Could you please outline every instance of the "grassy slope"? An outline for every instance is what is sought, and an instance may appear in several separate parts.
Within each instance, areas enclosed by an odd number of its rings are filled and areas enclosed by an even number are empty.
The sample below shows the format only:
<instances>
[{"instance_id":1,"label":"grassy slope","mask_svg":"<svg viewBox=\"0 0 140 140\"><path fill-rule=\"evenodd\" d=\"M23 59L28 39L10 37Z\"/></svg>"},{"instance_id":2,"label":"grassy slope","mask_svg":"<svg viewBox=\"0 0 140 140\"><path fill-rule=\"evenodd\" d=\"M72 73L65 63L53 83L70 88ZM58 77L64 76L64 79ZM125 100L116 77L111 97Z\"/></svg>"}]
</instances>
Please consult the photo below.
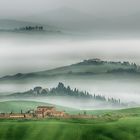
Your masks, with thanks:
<instances>
[{"instance_id":1,"label":"grassy slope","mask_svg":"<svg viewBox=\"0 0 140 140\"><path fill-rule=\"evenodd\" d=\"M17 112L15 113L21 112L21 110L24 112L30 109L34 109L38 106L43 105L53 105L51 104L46 103L31 101L3 101L5 102L0 102L0 112L6 112L8 113L12 111L13 112ZM82 110L79 110L71 108L61 106L57 106L55 107L59 110L64 110L68 113L71 114L76 114L85 112ZM98 115L103 114L110 112L110 110L97 110L93 111L93 110L90 111L91 110L87 111L86 110L87 114L94 114Z\"/></svg>"},{"instance_id":2,"label":"grassy slope","mask_svg":"<svg viewBox=\"0 0 140 140\"><path fill-rule=\"evenodd\" d=\"M0 102L0 112L12 112L10 111L16 112L20 112L22 108L22 110L23 112L28 110L30 109L34 109L38 106L43 105L53 105L51 104L46 103L31 101L6 101L4 102ZM140 113L140 109L139 107L137 108L131 108L119 110L87 110L86 113L89 114L97 115L110 114L128 114L132 115L135 114L139 115ZM84 112L83 110L79 110L71 108L61 106L57 106L55 107L59 110L64 110L68 113L73 114L83 113Z\"/></svg>"},{"instance_id":3,"label":"grassy slope","mask_svg":"<svg viewBox=\"0 0 140 140\"><path fill-rule=\"evenodd\" d=\"M127 118L118 120L120 121L106 122L108 121L97 122L93 120L64 120L51 120L31 121L15 121L1 120L0 125L0 140L52 140L102 140L139 140L140 136L140 118L138 117L134 117L132 118Z\"/></svg>"},{"instance_id":4,"label":"grassy slope","mask_svg":"<svg viewBox=\"0 0 140 140\"><path fill-rule=\"evenodd\" d=\"M104 116L101 118L84 120L79 119L77 120L73 119L65 120L54 119L38 120L0 120L0 140L39 140L56 140L54 139L61 140L75 140L73 139L80 140L126 140L124 139L131 140L139 140L140 136L140 108L128 108L130 109L116 110L117 111L111 110L103 110L91 111L87 111L87 113L92 114L119 114L124 114L124 117L120 119L119 118L115 119L113 118L116 116L111 115L111 119L108 119L108 117ZM7 111L11 108L15 108L15 111L20 111L21 108L26 110L28 108L33 108L39 105L51 105L37 102L21 101L8 101L6 102L0 102L0 110L4 110ZM125 116L125 114L133 114L138 114L137 118L136 116L132 116L130 115L129 117ZM80 111L67 109L72 113L77 113ZM62 106L57 108L62 109Z\"/></svg>"},{"instance_id":5,"label":"grassy slope","mask_svg":"<svg viewBox=\"0 0 140 140\"><path fill-rule=\"evenodd\" d=\"M36 102L32 102L20 101L22 102L18 101L7 101L3 102L0 102L0 112L12 112L10 111L16 112L20 112L22 108L23 111L29 110L27 109L32 109L39 105L41 103ZM44 105L43 102L42 105Z\"/></svg>"},{"instance_id":6,"label":"grassy slope","mask_svg":"<svg viewBox=\"0 0 140 140\"><path fill-rule=\"evenodd\" d=\"M73 76L81 74L79 75L81 75L85 74L83 75L88 75L88 73L98 74L107 73L105 72L110 71L116 69L133 69L134 67L133 65L129 65L115 64L106 63L104 64L98 65L92 64L94 65L86 65L84 64L80 65L76 64L74 65L70 65L66 66L53 69L44 71L37 72L24 74L18 75L19 74L15 75L9 77L9 76L3 79L2 77L2 79L0 78L1 81L10 79L13 80L27 79L32 78L39 78L39 77L43 79L44 77L48 77L52 76L51 78L55 76L66 76L68 74L70 76L75 75ZM70 73L72 74L69 74Z\"/></svg>"},{"instance_id":7,"label":"grassy slope","mask_svg":"<svg viewBox=\"0 0 140 140\"><path fill-rule=\"evenodd\" d=\"M43 105L47 105L52 106L54 105L46 103L31 101L7 101L3 102L0 102L0 112L12 112L10 111L16 112L20 112L22 109L23 113L25 111L31 110L29 109L34 109L38 106ZM59 106L57 106L55 107L59 110L66 110L68 112L74 111L75 112L76 110L71 108Z\"/></svg>"},{"instance_id":8,"label":"grassy slope","mask_svg":"<svg viewBox=\"0 0 140 140\"><path fill-rule=\"evenodd\" d=\"M77 64L73 65L67 66L54 69L40 72L35 73L38 74L44 74L42 75L48 74L52 75L57 74L65 74L69 72L78 73L90 72L93 73L104 73L110 70L117 69L131 69L135 67L132 65L128 65L116 64L105 63L105 64L98 65L94 64L84 65L86 64L78 65Z\"/></svg>"}]
</instances>

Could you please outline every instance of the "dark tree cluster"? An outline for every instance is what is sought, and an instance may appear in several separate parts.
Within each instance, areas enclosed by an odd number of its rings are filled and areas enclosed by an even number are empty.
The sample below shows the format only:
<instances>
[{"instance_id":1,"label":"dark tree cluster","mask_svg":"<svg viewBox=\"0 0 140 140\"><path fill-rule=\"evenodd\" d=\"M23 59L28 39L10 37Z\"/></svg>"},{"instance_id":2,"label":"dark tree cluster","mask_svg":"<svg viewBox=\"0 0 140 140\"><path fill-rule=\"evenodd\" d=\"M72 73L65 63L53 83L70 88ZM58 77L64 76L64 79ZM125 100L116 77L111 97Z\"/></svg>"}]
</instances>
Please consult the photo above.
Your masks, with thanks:
<instances>
[{"instance_id":1,"label":"dark tree cluster","mask_svg":"<svg viewBox=\"0 0 140 140\"><path fill-rule=\"evenodd\" d=\"M100 65L105 63L106 62L101 60L97 58L96 59L92 59L84 60L84 61L77 64L78 65Z\"/></svg>"},{"instance_id":2,"label":"dark tree cluster","mask_svg":"<svg viewBox=\"0 0 140 140\"><path fill-rule=\"evenodd\" d=\"M107 64L120 65L128 67L130 67L130 69L135 69L136 71L138 67L135 63L131 63L127 61L120 62L122 61L115 62L111 61L104 61L97 58L93 59L91 59L85 60L79 63L73 65L102 65Z\"/></svg>"},{"instance_id":3,"label":"dark tree cluster","mask_svg":"<svg viewBox=\"0 0 140 140\"><path fill-rule=\"evenodd\" d=\"M22 27L18 29L15 30L24 31L43 31L44 30L43 26L25 26L27 27Z\"/></svg>"},{"instance_id":4,"label":"dark tree cluster","mask_svg":"<svg viewBox=\"0 0 140 140\"><path fill-rule=\"evenodd\" d=\"M94 96L92 96L95 100L106 101L106 100L105 96L99 95L95 95L94 93Z\"/></svg>"},{"instance_id":5,"label":"dark tree cluster","mask_svg":"<svg viewBox=\"0 0 140 140\"><path fill-rule=\"evenodd\" d=\"M115 104L121 104L120 99L116 100L118 99L110 98L108 98L108 102Z\"/></svg>"},{"instance_id":6,"label":"dark tree cluster","mask_svg":"<svg viewBox=\"0 0 140 140\"><path fill-rule=\"evenodd\" d=\"M97 101L108 102L114 104L121 104L120 99L116 100L118 99L110 98L106 99L105 96L99 95L95 95L97 94L92 95L85 91L86 92L80 91L77 89L76 88L72 89L71 90L70 86L67 86L67 87L62 83L60 82L57 87L56 87L49 89L44 89L41 87L35 87L35 88L23 93L16 93L13 95L18 96L20 95L25 96L64 96L62 97L66 96L77 97L75 98L91 99Z\"/></svg>"},{"instance_id":7,"label":"dark tree cluster","mask_svg":"<svg viewBox=\"0 0 140 140\"><path fill-rule=\"evenodd\" d=\"M74 96L79 97L90 98L93 96L88 93L89 92L84 91L86 92L80 91L79 90L75 88L76 89L71 89L70 86L65 87L63 83L59 83L57 87L55 88L50 89L50 91L49 95L57 95L61 96L59 95L64 96Z\"/></svg>"}]
</instances>

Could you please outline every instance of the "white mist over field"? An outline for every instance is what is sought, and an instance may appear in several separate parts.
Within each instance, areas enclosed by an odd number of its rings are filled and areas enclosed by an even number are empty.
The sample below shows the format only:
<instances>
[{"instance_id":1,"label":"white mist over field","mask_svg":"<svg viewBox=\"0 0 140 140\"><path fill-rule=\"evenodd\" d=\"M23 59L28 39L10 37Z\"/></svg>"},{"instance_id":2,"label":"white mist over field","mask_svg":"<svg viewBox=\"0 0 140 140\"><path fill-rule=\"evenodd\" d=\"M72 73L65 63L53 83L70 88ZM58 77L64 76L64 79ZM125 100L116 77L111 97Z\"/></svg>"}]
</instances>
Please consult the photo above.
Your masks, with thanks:
<instances>
[{"instance_id":1,"label":"white mist over field","mask_svg":"<svg viewBox=\"0 0 140 140\"><path fill-rule=\"evenodd\" d=\"M19 37L16 36L8 37L8 41L4 36L0 39L0 61L1 67L0 72L0 76L16 74L17 73L25 73L46 70L62 66L65 66L79 62L85 59L99 58L104 60L113 61L128 61L137 63L139 66L140 62L140 47L139 49L140 41L137 39L133 39L129 40L125 39L116 39L118 40L112 39L95 39L93 36L93 39L79 38L68 37L64 38L63 37L57 38L51 38L36 36L27 37L27 36L20 35ZM140 102L140 97L139 78L135 77L131 79L126 77L122 77L121 80L111 77L100 78L98 79L93 76L88 78L79 80L80 79L58 79L50 80L46 79L46 81L42 82L36 82L28 83L20 84L22 83L10 84L0 84L0 91L1 95L3 94L7 94L15 92L20 92L28 90L37 86L42 86L47 88L51 88L57 86L58 82L63 82L67 85L69 85L73 88L77 88L83 91L88 91L92 94L99 94L104 95L107 97L113 97L121 100L125 102L131 101Z\"/></svg>"},{"instance_id":2,"label":"white mist over field","mask_svg":"<svg viewBox=\"0 0 140 140\"><path fill-rule=\"evenodd\" d=\"M36 37L32 38L20 38L16 39L16 37L11 39L12 38L1 38L0 41L0 63L1 65L0 76L19 73L20 72L24 73L45 70L55 68L61 66L69 65L75 63L79 62L85 59L99 58L104 60L119 61L127 61L134 62L138 64L140 64L140 40L111 40L99 39L99 40L92 38L94 39L83 39L85 38L77 39L69 38L63 39L49 39L48 41L47 37L41 39Z\"/></svg>"}]
</instances>

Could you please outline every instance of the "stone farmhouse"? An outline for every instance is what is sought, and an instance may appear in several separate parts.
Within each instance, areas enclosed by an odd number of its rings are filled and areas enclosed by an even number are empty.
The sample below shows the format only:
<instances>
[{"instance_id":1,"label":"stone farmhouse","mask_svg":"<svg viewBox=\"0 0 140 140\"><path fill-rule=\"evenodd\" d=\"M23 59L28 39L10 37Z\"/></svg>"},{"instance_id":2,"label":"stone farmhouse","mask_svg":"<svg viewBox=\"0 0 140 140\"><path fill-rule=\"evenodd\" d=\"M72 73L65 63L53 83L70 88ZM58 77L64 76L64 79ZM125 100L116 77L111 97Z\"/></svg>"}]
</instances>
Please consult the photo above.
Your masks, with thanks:
<instances>
[{"instance_id":1,"label":"stone farmhouse","mask_svg":"<svg viewBox=\"0 0 140 140\"><path fill-rule=\"evenodd\" d=\"M0 113L0 118L4 118L7 119L5 118L9 119L7 118L12 119L22 119L26 118L24 119L39 118L44 118L55 117L64 118L66 115L66 113L62 111L57 111L55 107L51 106L39 106L35 109L37 110L29 110L25 113L21 112L22 113Z\"/></svg>"},{"instance_id":2,"label":"stone farmhouse","mask_svg":"<svg viewBox=\"0 0 140 140\"><path fill-rule=\"evenodd\" d=\"M79 118L87 119L90 118L95 118L98 116L92 115L87 115L86 113L82 114L78 114L72 115L68 114L63 111L61 111L55 110L57 109L53 106L39 106L34 110L28 110L28 111L24 113L21 110L21 113L0 113L0 118L3 119L34 119L38 118L36 119L51 118L76 118L74 119Z\"/></svg>"},{"instance_id":3,"label":"stone farmhouse","mask_svg":"<svg viewBox=\"0 0 140 140\"><path fill-rule=\"evenodd\" d=\"M65 117L66 113L65 115L65 112L61 111L57 111L55 107L51 106L39 106L38 106L36 111L35 109L35 114L37 118L41 118L52 117Z\"/></svg>"}]
</instances>

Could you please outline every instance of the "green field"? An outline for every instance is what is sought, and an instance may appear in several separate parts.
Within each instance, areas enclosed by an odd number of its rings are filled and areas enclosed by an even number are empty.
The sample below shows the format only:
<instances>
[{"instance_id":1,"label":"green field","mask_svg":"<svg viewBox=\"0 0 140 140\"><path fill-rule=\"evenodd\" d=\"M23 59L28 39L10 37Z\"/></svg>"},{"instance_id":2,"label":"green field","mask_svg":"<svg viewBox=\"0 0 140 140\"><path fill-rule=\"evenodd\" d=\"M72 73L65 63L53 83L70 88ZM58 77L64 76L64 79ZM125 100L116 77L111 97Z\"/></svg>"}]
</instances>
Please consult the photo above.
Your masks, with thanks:
<instances>
[{"instance_id":1,"label":"green field","mask_svg":"<svg viewBox=\"0 0 140 140\"><path fill-rule=\"evenodd\" d=\"M30 120L12 120L0 119L0 140L140 140L140 108L128 108L130 109L116 110L95 110L87 111L87 114L94 114L98 117L94 119L46 119L38 120L34 119ZM8 112L12 109L15 109L12 111L18 112L22 109L26 111L28 109L33 109L39 105L51 105L49 104L39 102L19 101L7 101L5 102L0 102L0 111L7 112ZM84 112L80 110L76 110L69 108L62 107L60 106L56 106L58 110L63 110L63 109L72 114L81 113Z\"/></svg>"},{"instance_id":2,"label":"green field","mask_svg":"<svg viewBox=\"0 0 140 140\"><path fill-rule=\"evenodd\" d=\"M139 140L140 136L140 117L130 117L128 118L124 118L117 121L103 121L89 120L49 120L51 119L45 120L40 120L35 121L31 120L32 121L22 120L17 121L11 120L1 120L0 123L0 140Z\"/></svg>"}]
</instances>

